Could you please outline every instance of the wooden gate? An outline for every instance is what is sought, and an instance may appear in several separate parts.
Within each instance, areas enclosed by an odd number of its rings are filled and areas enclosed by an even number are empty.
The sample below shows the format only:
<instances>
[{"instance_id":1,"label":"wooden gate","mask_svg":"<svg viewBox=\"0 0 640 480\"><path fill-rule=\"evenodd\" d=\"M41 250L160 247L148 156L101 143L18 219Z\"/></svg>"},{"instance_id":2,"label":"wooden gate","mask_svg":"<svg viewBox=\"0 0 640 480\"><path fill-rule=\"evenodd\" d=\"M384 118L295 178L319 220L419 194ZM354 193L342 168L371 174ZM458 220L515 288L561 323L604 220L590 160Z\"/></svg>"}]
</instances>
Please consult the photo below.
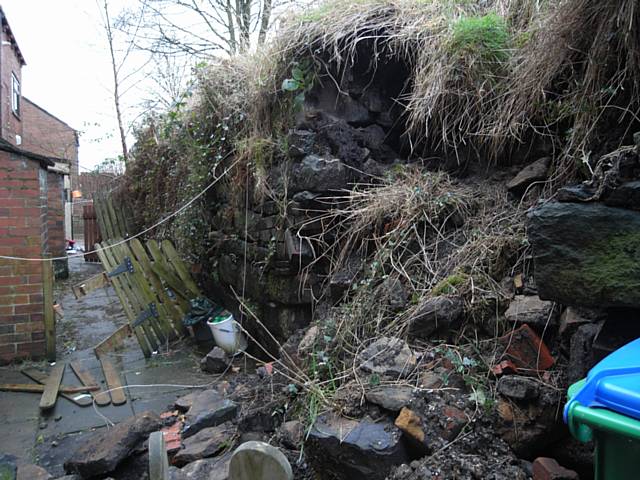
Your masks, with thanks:
<instances>
[{"instance_id":1,"label":"wooden gate","mask_svg":"<svg viewBox=\"0 0 640 480\"><path fill-rule=\"evenodd\" d=\"M98 224L96 212L94 207L92 204L83 206L84 237L84 247L87 252L94 250L94 246L98 243L102 241L99 224ZM96 253L90 253L83 255L86 262L98 262L100 261Z\"/></svg>"}]
</instances>

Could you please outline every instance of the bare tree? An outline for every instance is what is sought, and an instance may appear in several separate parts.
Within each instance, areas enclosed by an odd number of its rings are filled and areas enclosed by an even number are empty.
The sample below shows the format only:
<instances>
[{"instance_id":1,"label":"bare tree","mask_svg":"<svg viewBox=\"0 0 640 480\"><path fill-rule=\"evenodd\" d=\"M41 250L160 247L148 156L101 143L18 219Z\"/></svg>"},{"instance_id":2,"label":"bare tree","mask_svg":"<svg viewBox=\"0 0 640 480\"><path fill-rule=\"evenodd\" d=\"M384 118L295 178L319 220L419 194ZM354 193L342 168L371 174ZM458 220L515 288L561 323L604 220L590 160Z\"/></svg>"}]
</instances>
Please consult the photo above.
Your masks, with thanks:
<instances>
[{"instance_id":1,"label":"bare tree","mask_svg":"<svg viewBox=\"0 0 640 480\"><path fill-rule=\"evenodd\" d=\"M114 86L113 95L117 121L120 136L122 151L122 155L125 162L128 158L128 150L126 141L126 137L121 106L121 78L120 71L130 51L125 52L124 58L120 62L116 58L115 48L114 27L112 21L108 0L103 0L102 6L103 24L105 31L109 48Z\"/></svg>"},{"instance_id":2,"label":"bare tree","mask_svg":"<svg viewBox=\"0 0 640 480\"><path fill-rule=\"evenodd\" d=\"M136 31L135 47L157 54L166 55L184 55L207 57L221 53L231 55L244 52L256 45L264 44L273 19L274 8L295 2L291 0L138 0L138 7L143 21L140 27L128 24L127 31L130 35L134 26Z\"/></svg>"}]
</instances>

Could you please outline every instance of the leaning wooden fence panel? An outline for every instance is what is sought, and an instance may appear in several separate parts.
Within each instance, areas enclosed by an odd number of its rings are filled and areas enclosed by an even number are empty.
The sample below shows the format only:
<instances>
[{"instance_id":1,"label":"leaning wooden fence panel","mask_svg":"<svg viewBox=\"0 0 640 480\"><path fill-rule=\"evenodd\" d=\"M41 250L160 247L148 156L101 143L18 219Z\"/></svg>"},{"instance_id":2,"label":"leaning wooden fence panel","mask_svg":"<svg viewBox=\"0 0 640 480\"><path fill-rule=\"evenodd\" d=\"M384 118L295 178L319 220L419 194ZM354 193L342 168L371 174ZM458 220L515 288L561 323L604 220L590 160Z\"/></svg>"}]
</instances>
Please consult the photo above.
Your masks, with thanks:
<instances>
[{"instance_id":1,"label":"leaning wooden fence panel","mask_svg":"<svg viewBox=\"0 0 640 480\"><path fill-rule=\"evenodd\" d=\"M148 356L162 345L181 336L184 331L181 320L189 310L189 300L201 295L196 283L191 277L186 266L171 243L167 241L162 243L162 248L154 239L147 242L146 248L138 239L126 240L109 240L97 245L99 256L118 295L133 331L145 355Z\"/></svg>"}]
</instances>

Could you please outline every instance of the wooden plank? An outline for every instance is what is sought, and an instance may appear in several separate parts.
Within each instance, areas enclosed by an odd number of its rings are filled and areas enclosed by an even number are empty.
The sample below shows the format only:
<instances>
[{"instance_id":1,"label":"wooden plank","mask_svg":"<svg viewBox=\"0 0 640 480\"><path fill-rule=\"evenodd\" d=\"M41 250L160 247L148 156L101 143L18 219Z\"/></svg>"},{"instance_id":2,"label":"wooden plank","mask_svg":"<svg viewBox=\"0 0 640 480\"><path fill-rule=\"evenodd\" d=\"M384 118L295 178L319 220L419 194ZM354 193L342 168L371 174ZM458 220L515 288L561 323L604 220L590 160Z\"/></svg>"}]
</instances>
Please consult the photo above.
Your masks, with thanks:
<instances>
[{"instance_id":1,"label":"wooden plank","mask_svg":"<svg viewBox=\"0 0 640 480\"><path fill-rule=\"evenodd\" d=\"M81 365L78 361L75 361L70 363L71 368L81 382L85 385L97 385L96 381L92 374ZM109 393L105 392L96 392L92 391L91 395L95 402L99 406L103 406L107 405L111 402L111 398Z\"/></svg>"},{"instance_id":2,"label":"wooden plank","mask_svg":"<svg viewBox=\"0 0 640 480\"><path fill-rule=\"evenodd\" d=\"M156 241L150 239L147 243L147 247L151 253L153 260L151 267L153 271L171 289L176 296L182 299L187 303L194 297L189 290L185 288L179 277L172 272L170 267L168 266Z\"/></svg>"},{"instance_id":3,"label":"wooden plank","mask_svg":"<svg viewBox=\"0 0 640 480\"><path fill-rule=\"evenodd\" d=\"M111 280L117 295L131 325L135 321L136 315L128 301L128 299L121 281L118 277L113 277ZM143 330L139 327L133 329L133 332L136 337L145 357L149 358L151 356L152 348L148 344ZM105 269L109 271L113 269L113 266L111 262L111 256L107 254L108 250L101 250L106 243L98 244L100 250L98 252L99 257Z\"/></svg>"},{"instance_id":4,"label":"wooden plank","mask_svg":"<svg viewBox=\"0 0 640 480\"><path fill-rule=\"evenodd\" d=\"M72 289L76 298L79 299L85 296L89 293L99 288L101 288L109 284L109 280L105 272L103 272L90 277L82 282L73 286Z\"/></svg>"},{"instance_id":5,"label":"wooden plank","mask_svg":"<svg viewBox=\"0 0 640 480\"><path fill-rule=\"evenodd\" d=\"M121 232L123 238L127 238L131 232L127 228L124 213L121 202L114 199L113 204L118 222L119 228Z\"/></svg>"},{"instance_id":6,"label":"wooden plank","mask_svg":"<svg viewBox=\"0 0 640 480\"><path fill-rule=\"evenodd\" d=\"M43 393L45 390L45 385L39 384L0 384L0 391L22 392L27 393ZM100 386L89 384L91 385L79 386L73 386L61 385L58 390L59 393L72 394L83 393L98 390Z\"/></svg>"},{"instance_id":7,"label":"wooden plank","mask_svg":"<svg viewBox=\"0 0 640 480\"><path fill-rule=\"evenodd\" d=\"M179 295L189 301L193 296L177 275L173 273L172 269L167 262L162 253L158 244L155 240L148 240L147 245L154 261L152 265L153 270L161 277L174 292L177 295Z\"/></svg>"},{"instance_id":8,"label":"wooden plank","mask_svg":"<svg viewBox=\"0 0 640 480\"><path fill-rule=\"evenodd\" d=\"M103 241L115 237L111 224L107 214L105 205L104 196L101 194L95 194L94 197L94 206L95 206L101 232L103 235Z\"/></svg>"},{"instance_id":9,"label":"wooden plank","mask_svg":"<svg viewBox=\"0 0 640 480\"><path fill-rule=\"evenodd\" d=\"M168 240L163 240L161 244L162 250L179 277L195 297L201 296L200 290L189 272L185 263L179 255L172 243Z\"/></svg>"},{"instance_id":10,"label":"wooden plank","mask_svg":"<svg viewBox=\"0 0 640 480\"><path fill-rule=\"evenodd\" d=\"M159 278L152 269L151 262L143 245L137 238L130 240L129 245L134 255L142 267L144 274L151 284L156 295L166 307L175 329L181 336L184 332L184 328L182 323L182 319L189 310L188 303L184 300L179 303L170 298L161 282Z\"/></svg>"},{"instance_id":11,"label":"wooden plank","mask_svg":"<svg viewBox=\"0 0 640 480\"><path fill-rule=\"evenodd\" d=\"M111 361L104 356L98 356L99 361L100 361L105 378L109 391L113 405L118 406L126 403L127 399L122 385L120 377L115 367Z\"/></svg>"},{"instance_id":12,"label":"wooden plank","mask_svg":"<svg viewBox=\"0 0 640 480\"><path fill-rule=\"evenodd\" d=\"M124 232L122 232L118 223L117 215L116 215L111 196L109 194L105 199L106 207L112 226L114 234L114 237L120 238L124 238Z\"/></svg>"},{"instance_id":13,"label":"wooden plank","mask_svg":"<svg viewBox=\"0 0 640 480\"><path fill-rule=\"evenodd\" d=\"M158 318L152 317L146 320L154 331L157 337L161 343L165 343L168 339L177 337L168 319L168 315L166 309L152 291L147 279L143 275L141 266L137 261L135 257L126 244L115 247L120 254L121 258L129 257L133 266L133 273L124 274L134 290L136 291L146 310L151 302L157 306Z\"/></svg>"},{"instance_id":14,"label":"wooden plank","mask_svg":"<svg viewBox=\"0 0 640 480\"><path fill-rule=\"evenodd\" d=\"M73 403L79 406L84 407L94 404L93 403L91 396L87 394L75 395L61 393L60 396ZM30 367L21 369L21 373L40 384L44 384L48 377L45 373L37 369L32 367Z\"/></svg>"},{"instance_id":15,"label":"wooden plank","mask_svg":"<svg viewBox=\"0 0 640 480\"><path fill-rule=\"evenodd\" d=\"M123 346L124 339L134 334L131 327L129 324L125 324L108 337L102 341L94 347L94 353L97 355L107 353L115 350Z\"/></svg>"},{"instance_id":16,"label":"wooden plank","mask_svg":"<svg viewBox=\"0 0 640 480\"><path fill-rule=\"evenodd\" d=\"M135 310L138 316L149 308L149 302L152 301L144 296L141 289L133 275L128 272L118 276L126 288L130 300L135 306ZM140 326L143 330L148 341L154 351L158 350L158 346L166 342L166 337L157 323L151 319L142 322ZM112 254L117 264L120 264L124 259L127 253L122 249L122 245L117 245L106 252ZM108 241L106 245L112 245Z\"/></svg>"},{"instance_id":17,"label":"wooden plank","mask_svg":"<svg viewBox=\"0 0 640 480\"><path fill-rule=\"evenodd\" d=\"M53 264L51 260L42 261L43 276L42 274L43 284L44 323L45 330L46 354L47 359L51 362L55 361L56 357L56 335L54 307L53 288L54 277L53 268Z\"/></svg>"},{"instance_id":18,"label":"wooden plank","mask_svg":"<svg viewBox=\"0 0 640 480\"><path fill-rule=\"evenodd\" d=\"M66 364L61 362L54 366L49 376L44 385L44 390L39 405L41 410L47 410L55 406L59 389L64 372Z\"/></svg>"}]
</instances>

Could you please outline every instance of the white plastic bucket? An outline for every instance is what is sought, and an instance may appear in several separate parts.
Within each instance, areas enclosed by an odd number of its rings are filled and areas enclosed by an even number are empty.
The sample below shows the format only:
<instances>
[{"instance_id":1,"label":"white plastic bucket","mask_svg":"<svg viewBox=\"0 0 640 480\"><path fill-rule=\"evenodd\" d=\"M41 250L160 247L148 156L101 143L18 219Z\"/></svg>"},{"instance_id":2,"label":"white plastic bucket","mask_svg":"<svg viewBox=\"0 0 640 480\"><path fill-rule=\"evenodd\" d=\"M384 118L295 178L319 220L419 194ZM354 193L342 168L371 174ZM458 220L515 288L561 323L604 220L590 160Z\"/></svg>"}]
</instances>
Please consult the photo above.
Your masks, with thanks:
<instances>
[{"instance_id":1,"label":"white plastic bucket","mask_svg":"<svg viewBox=\"0 0 640 480\"><path fill-rule=\"evenodd\" d=\"M216 345L223 349L230 355L234 355L247 348L247 342L232 314L230 314L223 321L215 323L211 319L207 322L212 332Z\"/></svg>"}]
</instances>

